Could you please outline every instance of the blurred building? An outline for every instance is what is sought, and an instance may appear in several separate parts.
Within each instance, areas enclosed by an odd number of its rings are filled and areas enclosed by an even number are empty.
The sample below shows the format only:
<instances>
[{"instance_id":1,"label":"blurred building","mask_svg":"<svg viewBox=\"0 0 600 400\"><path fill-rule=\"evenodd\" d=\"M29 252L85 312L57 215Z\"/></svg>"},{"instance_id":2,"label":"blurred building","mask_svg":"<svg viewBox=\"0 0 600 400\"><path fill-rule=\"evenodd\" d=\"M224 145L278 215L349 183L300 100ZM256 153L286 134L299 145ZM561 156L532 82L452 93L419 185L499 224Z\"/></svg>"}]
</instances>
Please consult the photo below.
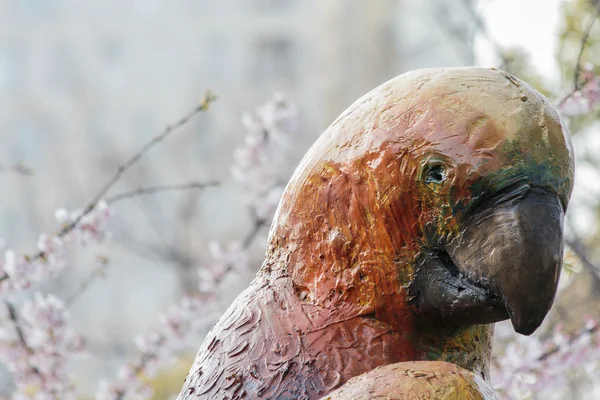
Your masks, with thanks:
<instances>
[{"instance_id":1,"label":"blurred building","mask_svg":"<svg viewBox=\"0 0 600 400\"><path fill-rule=\"evenodd\" d=\"M407 70L419 67L472 65L473 18L464 2L403 0L95 0L5 0L0 3L0 165L21 161L35 170L34 177L0 174L4 189L0 211L0 237L6 237L9 246L31 253L39 233L54 230L53 212L56 207L82 207L121 162L162 129L193 107L208 87L220 97L212 110L194 121L155 150L126 175L114 191L135 187L207 179L221 179L224 187L198 195L167 194L119 205L114 223L115 239L111 249L111 270L107 280L90 289L73 311L80 329L91 336L91 344L105 354L106 371L111 371L134 333L142 332L153 322L151 316L171 302L183 283L176 268L197 266L198 255L207 239L239 238L250 222L237 185L230 178L231 153L242 140L241 114L280 90L297 104L301 118L299 133L290 147L289 175L310 144L349 105L368 90ZM76 260L85 267L70 269L58 284L70 291L86 273L86 258ZM149 257L149 248L165 245L162 257Z\"/></svg>"},{"instance_id":2,"label":"blurred building","mask_svg":"<svg viewBox=\"0 0 600 400\"><path fill-rule=\"evenodd\" d=\"M42 202L52 207L74 200L98 187L98 179L133 149L164 126L178 118L198 100L207 87L215 91L221 99L212 112L193 127L194 134L184 134L172 148L186 150L190 158L176 157L167 151L152 156L162 167L151 171L155 181L173 177L173 172L208 170L207 176L227 177L231 151L240 139L239 115L278 90L285 93L298 104L302 115L301 134L294 145L298 158L322 130L346 107L368 90L402 72L416 67L472 64L473 22L467 8L450 1L350 0L223 0L216 2L201 0L111 0L80 2L69 0L6 0L0 4L0 161L8 163L20 160L47 176L41 186L24 187L16 192L44 189L46 196ZM38 216L30 215L28 223L9 221L11 235L25 235L29 225L38 225L50 211L30 197L28 205L44 212ZM76 184L67 193L48 187L58 179ZM16 206L22 206L20 196L14 196ZM219 222L218 228L228 229Z\"/></svg>"},{"instance_id":3,"label":"blurred building","mask_svg":"<svg viewBox=\"0 0 600 400\"><path fill-rule=\"evenodd\" d=\"M229 133L239 129L237 115L277 90L283 91L300 104L308 143L345 107L360 95L389 78L413 67L472 63L469 18L458 5L448 1L429 2L382 0L376 2L327 0L224 0L217 2L197 0L140 0L79 2L71 0L7 0L0 3L0 82L2 138L14 143L9 152L42 165L46 161L40 149L50 149L53 142L66 138L80 146L109 150L138 142L181 114L209 87L219 94L221 102L214 112L208 135L229 139ZM222 148L211 140L201 146L209 157Z\"/></svg>"}]
</instances>

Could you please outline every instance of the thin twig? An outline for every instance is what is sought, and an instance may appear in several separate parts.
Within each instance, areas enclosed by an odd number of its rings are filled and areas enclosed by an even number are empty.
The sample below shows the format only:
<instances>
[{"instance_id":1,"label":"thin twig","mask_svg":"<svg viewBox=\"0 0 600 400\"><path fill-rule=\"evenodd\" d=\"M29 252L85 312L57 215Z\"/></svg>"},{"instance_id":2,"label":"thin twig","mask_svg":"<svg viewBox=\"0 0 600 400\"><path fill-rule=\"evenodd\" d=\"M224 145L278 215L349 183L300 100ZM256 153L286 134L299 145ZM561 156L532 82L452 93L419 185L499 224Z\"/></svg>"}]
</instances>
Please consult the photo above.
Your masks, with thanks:
<instances>
[{"instance_id":1,"label":"thin twig","mask_svg":"<svg viewBox=\"0 0 600 400\"><path fill-rule=\"evenodd\" d=\"M248 232L244 239L242 243L244 249L245 249L249 248L260 231L260 229L266 225L266 221L263 219L256 218L253 225L252 229Z\"/></svg>"},{"instance_id":2,"label":"thin twig","mask_svg":"<svg viewBox=\"0 0 600 400\"><path fill-rule=\"evenodd\" d=\"M557 344L549 348L536 358L536 363L541 363L546 362L549 358L558 353L562 350L566 348L568 349L577 339L586 334L593 334L600 330L600 324L596 323L590 327L586 327L575 335L569 338L566 344L561 345ZM514 377L521 373L527 372L530 368L526 367L520 367L515 370ZM497 368L501 368L495 356L492 361ZM535 369L544 368L538 364Z\"/></svg>"},{"instance_id":3,"label":"thin twig","mask_svg":"<svg viewBox=\"0 0 600 400\"><path fill-rule=\"evenodd\" d=\"M598 276L600 276L600 268L596 266L593 262L591 262L587 256L587 250L585 249L585 245L576 239L565 239L565 243L566 243L585 266L592 270L592 272Z\"/></svg>"},{"instance_id":4,"label":"thin twig","mask_svg":"<svg viewBox=\"0 0 600 400\"><path fill-rule=\"evenodd\" d=\"M32 176L33 174L33 170L25 165L21 162L17 162L17 163L10 165L0 165L0 172L13 172L20 175L27 176Z\"/></svg>"},{"instance_id":5,"label":"thin twig","mask_svg":"<svg viewBox=\"0 0 600 400\"><path fill-rule=\"evenodd\" d=\"M135 164L151 149L166 139L170 135L190 121L196 115L203 111L207 110L212 102L217 99L211 92L207 92L203 98L197 106L173 125L167 125L163 131L148 142L128 160L119 166L114 174L97 193L88 204L81 215L61 231L58 236L61 237L71 231L80 221L83 217L93 210L96 205L119 180L123 174Z\"/></svg>"},{"instance_id":6,"label":"thin twig","mask_svg":"<svg viewBox=\"0 0 600 400\"><path fill-rule=\"evenodd\" d=\"M106 199L107 203L111 204L122 200L145 195L154 194L159 192L176 191L182 191L196 189L201 189L218 186L220 183L216 181L202 182L195 181L179 184L171 184L140 188L115 195Z\"/></svg>"},{"instance_id":7,"label":"thin twig","mask_svg":"<svg viewBox=\"0 0 600 400\"><path fill-rule=\"evenodd\" d=\"M585 334L590 334L594 333L600 329L600 324L597 323L592 326L588 328L588 327L585 328L577 334L571 337L568 342L566 346L567 347L573 344L577 339ZM559 352L565 346L555 345L540 355L537 359L537 361L544 361L553 355Z\"/></svg>"},{"instance_id":8,"label":"thin twig","mask_svg":"<svg viewBox=\"0 0 600 400\"><path fill-rule=\"evenodd\" d=\"M579 77L581 69L581 61L584 50L592 28L595 22L600 15L600 5L596 5L596 10L594 14L588 22L581 39L580 47L575 66L573 81L575 90L580 90L581 88L579 81Z\"/></svg>"},{"instance_id":9,"label":"thin twig","mask_svg":"<svg viewBox=\"0 0 600 400\"><path fill-rule=\"evenodd\" d=\"M33 349L29 346L27 342L22 328L18 320L18 316L17 311L14 305L8 301L5 302L9 315L9 317L14 326L21 345L29 354L33 354ZM39 373L36 368L34 372Z\"/></svg>"},{"instance_id":10,"label":"thin twig","mask_svg":"<svg viewBox=\"0 0 600 400\"><path fill-rule=\"evenodd\" d=\"M266 225L266 221L255 216L254 214L254 223L252 228L243 240L243 248L246 249L250 246L258 235L260 229ZM145 370L146 366L157 355L147 352L142 353L138 362L133 365L133 371L136 376L140 374ZM214 283L217 287L222 282L224 278L229 272L233 270L233 265L229 264L227 266L222 274L214 279ZM116 400L122 400L127 393L127 389L118 390ZM160 347L167 339L163 336L157 339L157 346Z\"/></svg>"},{"instance_id":11,"label":"thin twig","mask_svg":"<svg viewBox=\"0 0 600 400\"><path fill-rule=\"evenodd\" d=\"M254 218L254 223L252 228L245 237L242 243L243 249L247 250L254 241L258 235L260 229L266 225L266 221L262 219ZM213 282L215 286L219 286L227 275L234 270L234 267L230 262L226 267L223 272L220 276L214 278Z\"/></svg>"},{"instance_id":12,"label":"thin twig","mask_svg":"<svg viewBox=\"0 0 600 400\"><path fill-rule=\"evenodd\" d=\"M249 211L252 216L253 220L253 224L252 228L246 235L242 243L244 249L248 249L255 239L262 228L268 225L269 221L263 218L259 217L257 212L255 208L250 208ZM267 190L272 190L279 186L284 186L286 182L281 182L277 181ZM265 140L268 140L268 136L265 136Z\"/></svg>"},{"instance_id":13,"label":"thin twig","mask_svg":"<svg viewBox=\"0 0 600 400\"><path fill-rule=\"evenodd\" d=\"M156 354L145 352L141 356L138 362L133 365L133 375L137 376L143 373L146 367L149 362L156 358ZM115 400L123 400L127 393L127 389L121 389L117 391ZM162 335L156 341L157 348L158 347L162 346L166 340L166 336Z\"/></svg>"},{"instance_id":14,"label":"thin twig","mask_svg":"<svg viewBox=\"0 0 600 400\"><path fill-rule=\"evenodd\" d=\"M577 239L565 239L565 243L567 244L580 260L581 262L589 268L596 274L600 274L600 269L588 259L584 245ZM590 327L587 327L575 335L570 338L567 344L567 348L578 338L585 334L592 334L600 329L600 324L597 323ZM555 345L541 354L537 359L538 363L544 361L561 350L565 346Z\"/></svg>"},{"instance_id":15,"label":"thin twig","mask_svg":"<svg viewBox=\"0 0 600 400\"><path fill-rule=\"evenodd\" d=\"M92 272L82 281L80 285L77 289L69 298L65 299L65 307L70 308L75 302L99 277L103 277L106 271L106 267L109 261L107 257L101 255L97 257L98 261L98 266L92 270Z\"/></svg>"},{"instance_id":16,"label":"thin twig","mask_svg":"<svg viewBox=\"0 0 600 400\"><path fill-rule=\"evenodd\" d=\"M35 350L28 344L22 327L19 321L18 313L15 307L11 302L5 301L10 320L14 326L19 342L21 346L26 352L30 356L34 354ZM41 381L45 382L46 378L45 377L36 366L31 364L30 360L28 358L27 362L33 373L38 376ZM52 391L51 395L56 399L56 393Z\"/></svg>"},{"instance_id":17,"label":"thin twig","mask_svg":"<svg viewBox=\"0 0 600 400\"><path fill-rule=\"evenodd\" d=\"M172 125L168 125L161 133L153 138L123 164L119 165L116 171L112 176L101 188L83 210L83 212L74 220L70 223L64 226L55 236L62 238L76 228L82 219L89 214L104 197L109 190L117 183L124 173L128 170L135 164L150 150L180 128L189 122L193 117L201 112L208 110L209 106L216 100L216 96L208 90L197 106ZM34 261L39 259L43 259L46 255L45 251L41 251L29 258L29 261ZM8 278L7 273L0 275L0 282Z\"/></svg>"},{"instance_id":18,"label":"thin twig","mask_svg":"<svg viewBox=\"0 0 600 400\"><path fill-rule=\"evenodd\" d=\"M594 24L600 15L600 4L596 5L596 10L593 16L589 20L581 38L579 52L576 61L574 69L573 78L573 89L556 104L560 107L576 93L581 90L582 87L579 81L581 70L581 62L583 53L590 35L591 30Z\"/></svg>"}]
</instances>

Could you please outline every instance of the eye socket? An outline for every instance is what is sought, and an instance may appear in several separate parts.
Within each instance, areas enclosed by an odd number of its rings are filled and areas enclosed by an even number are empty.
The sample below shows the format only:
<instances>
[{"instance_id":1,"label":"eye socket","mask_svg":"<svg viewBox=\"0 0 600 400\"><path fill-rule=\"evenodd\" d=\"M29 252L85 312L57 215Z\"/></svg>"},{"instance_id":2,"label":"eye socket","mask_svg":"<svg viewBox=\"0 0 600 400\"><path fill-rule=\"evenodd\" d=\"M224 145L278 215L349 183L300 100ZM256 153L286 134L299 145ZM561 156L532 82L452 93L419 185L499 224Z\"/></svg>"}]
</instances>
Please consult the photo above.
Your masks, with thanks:
<instances>
[{"instance_id":1,"label":"eye socket","mask_svg":"<svg viewBox=\"0 0 600 400\"><path fill-rule=\"evenodd\" d=\"M447 178L447 174L446 170L444 166L439 164L435 164L427 168L425 173L424 178L425 183L442 184Z\"/></svg>"}]
</instances>

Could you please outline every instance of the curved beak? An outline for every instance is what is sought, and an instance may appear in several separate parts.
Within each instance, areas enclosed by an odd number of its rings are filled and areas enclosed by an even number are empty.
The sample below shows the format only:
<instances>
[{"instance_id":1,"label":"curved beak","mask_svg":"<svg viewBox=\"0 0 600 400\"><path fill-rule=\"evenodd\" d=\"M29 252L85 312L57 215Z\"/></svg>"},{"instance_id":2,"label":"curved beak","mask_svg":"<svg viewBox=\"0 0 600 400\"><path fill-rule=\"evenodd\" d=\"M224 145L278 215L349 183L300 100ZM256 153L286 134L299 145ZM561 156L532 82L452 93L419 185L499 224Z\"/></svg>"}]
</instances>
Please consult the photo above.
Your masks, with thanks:
<instances>
[{"instance_id":1,"label":"curved beak","mask_svg":"<svg viewBox=\"0 0 600 400\"><path fill-rule=\"evenodd\" d=\"M533 333L541 324L552 305L556 292L562 264L564 210L557 196L547 191L521 184L508 188L500 195L480 207L468 218L460 235L447 245L445 251L427 255L418 270L416 282L420 292L418 306L430 315L433 309L437 315L449 323L458 325L496 322L509 317L516 332L526 335Z\"/></svg>"},{"instance_id":2,"label":"curved beak","mask_svg":"<svg viewBox=\"0 0 600 400\"><path fill-rule=\"evenodd\" d=\"M564 210L557 196L547 191L533 188L522 195L505 202L495 203L475 214L472 218L460 240L448 248L448 252L456 265L470 279L487 287L490 292L501 298L515 330L519 333L526 335L533 333L541 324L552 305L556 292L562 265L563 251L563 230Z\"/></svg>"}]
</instances>

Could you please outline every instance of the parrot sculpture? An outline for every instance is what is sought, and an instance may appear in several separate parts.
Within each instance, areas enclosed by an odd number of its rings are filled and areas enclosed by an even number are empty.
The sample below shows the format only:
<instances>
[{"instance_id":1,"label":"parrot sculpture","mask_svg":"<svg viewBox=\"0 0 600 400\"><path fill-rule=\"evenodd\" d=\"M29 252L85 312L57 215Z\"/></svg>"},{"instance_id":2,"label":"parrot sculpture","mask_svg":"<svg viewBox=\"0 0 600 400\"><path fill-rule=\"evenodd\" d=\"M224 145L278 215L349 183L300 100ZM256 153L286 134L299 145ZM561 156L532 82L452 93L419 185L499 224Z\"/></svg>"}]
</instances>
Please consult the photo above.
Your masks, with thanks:
<instances>
[{"instance_id":1,"label":"parrot sculpture","mask_svg":"<svg viewBox=\"0 0 600 400\"><path fill-rule=\"evenodd\" d=\"M563 247L563 221L573 184L574 164L571 142L563 120L548 99L517 78L498 69L468 67L411 71L388 81L356 101L322 134L304 157L286 188L271 226L265 260L256 277L209 332L186 379L178 399L312 399L407 398L481 399L494 398L488 383L493 322L510 319L515 330L528 336L538 328L553 303L562 263Z\"/></svg>"}]
</instances>

